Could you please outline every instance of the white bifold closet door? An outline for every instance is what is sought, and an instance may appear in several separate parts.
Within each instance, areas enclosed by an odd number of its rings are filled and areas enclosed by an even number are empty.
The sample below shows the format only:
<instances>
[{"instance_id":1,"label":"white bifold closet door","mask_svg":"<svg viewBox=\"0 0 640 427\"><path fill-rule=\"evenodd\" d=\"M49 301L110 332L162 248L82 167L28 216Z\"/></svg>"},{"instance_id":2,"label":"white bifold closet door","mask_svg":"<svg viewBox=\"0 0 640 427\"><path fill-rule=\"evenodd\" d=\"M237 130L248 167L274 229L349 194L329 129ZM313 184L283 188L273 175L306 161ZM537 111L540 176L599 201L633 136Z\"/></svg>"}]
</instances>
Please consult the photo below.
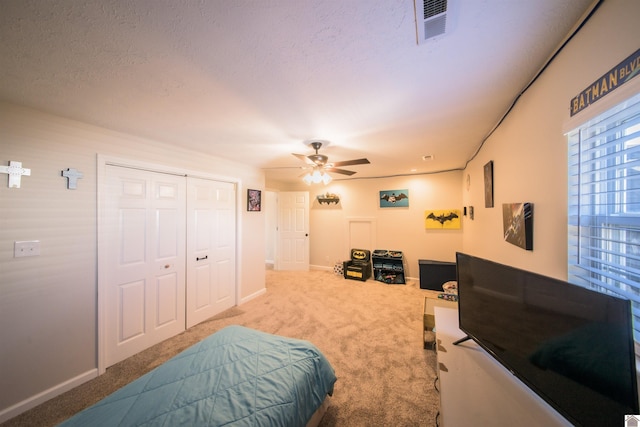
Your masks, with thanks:
<instances>
[{"instance_id":1,"label":"white bifold closet door","mask_svg":"<svg viewBox=\"0 0 640 427\"><path fill-rule=\"evenodd\" d=\"M235 215L236 209L235 184L188 177L187 215L187 263L186 326L190 327L236 305L235 268L236 238Z\"/></svg>"},{"instance_id":2,"label":"white bifold closet door","mask_svg":"<svg viewBox=\"0 0 640 427\"><path fill-rule=\"evenodd\" d=\"M106 166L106 195L101 213L106 237L106 253L99 255L106 258L104 273L106 284L102 289L106 292L105 319L106 346L105 359L107 367L185 330L185 298L186 186L185 177L114 166Z\"/></svg>"},{"instance_id":3,"label":"white bifold closet door","mask_svg":"<svg viewBox=\"0 0 640 427\"><path fill-rule=\"evenodd\" d=\"M105 298L100 304L103 308L104 367L110 366L153 345L173 336L210 317L236 305L236 189L233 183L168 174L132 168L107 165L106 169L103 204L101 208L101 249L99 265L101 269L100 299Z\"/></svg>"}]
</instances>

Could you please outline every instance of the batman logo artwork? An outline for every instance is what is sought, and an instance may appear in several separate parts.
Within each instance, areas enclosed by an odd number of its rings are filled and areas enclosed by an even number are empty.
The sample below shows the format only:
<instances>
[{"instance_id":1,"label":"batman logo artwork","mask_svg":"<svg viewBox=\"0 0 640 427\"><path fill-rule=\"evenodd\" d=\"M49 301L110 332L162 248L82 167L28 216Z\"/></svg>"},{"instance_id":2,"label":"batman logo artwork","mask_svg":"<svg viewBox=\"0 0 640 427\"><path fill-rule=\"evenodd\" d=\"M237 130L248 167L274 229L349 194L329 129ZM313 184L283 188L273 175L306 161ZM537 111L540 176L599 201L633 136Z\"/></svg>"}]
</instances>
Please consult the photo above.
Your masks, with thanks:
<instances>
[{"instance_id":1,"label":"batman logo artwork","mask_svg":"<svg viewBox=\"0 0 640 427\"><path fill-rule=\"evenodd\" d=\"M460 210L441 210L439 211L425 211L425 228L450 229L460 229Z\"/></svg>"},{"instance_id":2,"label":"batman logo artwork","mask_svg":"<svg viewBox=\"0 0 640 427\"><path fill-rule=\"evenodd\" d=\"M363 260L367 258L367 254L365 253L367 252L354 250L352 253L352 258L358 260Z\"/></svg>"}]
</instances>

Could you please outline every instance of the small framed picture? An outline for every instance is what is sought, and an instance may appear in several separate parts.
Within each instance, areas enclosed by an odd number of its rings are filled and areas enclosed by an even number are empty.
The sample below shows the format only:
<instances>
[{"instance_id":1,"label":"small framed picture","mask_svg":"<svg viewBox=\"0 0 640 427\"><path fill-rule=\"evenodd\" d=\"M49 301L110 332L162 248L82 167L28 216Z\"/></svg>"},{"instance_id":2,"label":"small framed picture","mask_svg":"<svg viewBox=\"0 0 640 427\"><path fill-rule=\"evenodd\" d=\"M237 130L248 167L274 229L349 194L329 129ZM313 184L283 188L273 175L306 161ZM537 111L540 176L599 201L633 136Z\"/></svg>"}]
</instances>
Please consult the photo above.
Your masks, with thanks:
<instances>
[{"instance_id":1,"label":"small framed picture","mask_svg":"<svg viewBox=\"0 0 640 427\"><path fill-rule=\"evenodd\" d=\"M261 211L261 190L247 189L247 211Z\"/></svg>"}]
</instances>

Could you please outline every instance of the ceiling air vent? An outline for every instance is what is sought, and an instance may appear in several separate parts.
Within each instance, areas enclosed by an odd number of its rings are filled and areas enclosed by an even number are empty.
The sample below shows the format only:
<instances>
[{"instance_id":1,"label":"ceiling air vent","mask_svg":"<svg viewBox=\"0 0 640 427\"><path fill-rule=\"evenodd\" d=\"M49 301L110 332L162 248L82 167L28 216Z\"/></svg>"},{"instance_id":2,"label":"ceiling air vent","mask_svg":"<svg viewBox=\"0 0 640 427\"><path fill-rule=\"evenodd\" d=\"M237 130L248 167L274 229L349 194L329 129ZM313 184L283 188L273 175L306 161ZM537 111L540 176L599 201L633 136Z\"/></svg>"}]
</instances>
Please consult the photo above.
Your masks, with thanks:
<instances>
[{"instance_id":1,"label":"ceiling air vent","mask_svg":"<svg viewBox=\"0 0 640 427\"><path fill-rule=\"evenodd\" d=\"M418 45L429 39L445 34L446 30L447 16L447 0L414 0L416 19L417 39Z\"/></svg>"}]
</instances>

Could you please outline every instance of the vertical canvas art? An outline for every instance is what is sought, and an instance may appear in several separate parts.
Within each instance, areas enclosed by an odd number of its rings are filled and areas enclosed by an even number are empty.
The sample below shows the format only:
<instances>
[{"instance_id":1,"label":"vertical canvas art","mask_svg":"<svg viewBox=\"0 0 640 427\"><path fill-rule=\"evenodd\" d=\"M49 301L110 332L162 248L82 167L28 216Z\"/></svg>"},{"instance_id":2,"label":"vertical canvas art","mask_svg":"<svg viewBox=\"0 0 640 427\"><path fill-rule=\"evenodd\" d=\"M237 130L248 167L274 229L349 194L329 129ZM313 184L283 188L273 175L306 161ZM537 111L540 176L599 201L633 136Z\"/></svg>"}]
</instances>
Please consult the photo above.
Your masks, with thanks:
<instances>
[{"instance_id":1,"label":"vertical canvas art","mask_svg":"<svg viewBox=\"0 0 640 427\"><path fill-rule=\"evenodd\" d=\"M425 229L460 229L460 210L454 209L448 210L429 210L425 211Z\"/></svg>"},{"instance_id":2,"label":"vertical canvas art","mask_svg":"<svg viewBox=\"0 0 640 427\"><path fill-rule=\"evenodd\" d=\"M485 207L489 208L490 207L494 207L493 181L493 161L489 161L488 163L484 165L484 187L485 203Z\"/></svg>"},{"instance_id":3,"label":"vertical canvas art","mask_svg":"<svg viewBox=\"0 0 640 427\"><path fill-rule=\"evenodd\" d=\"M380 208L389 207L409 207L409 194L408 189L402 189L400 190L392 190L380 191Z\"/></svg>"},{"instance_id":4,"label":"vertical canvas art","mask_svg":"<svg viewBox=\"0 0 640 427\"><path fill-rule=\"evenodd\" d=\"M261 191L259 190L247 189L247 211L261 211Z\"/></svg>"},{"instance_id":5,"label":"vertical canvas art","mask_svg":"<svg viewBox=\"0 0 640 427\"><path fill-rule=\"evenodd\" d=\"M504 240L515 245L527 250L533 250L533 203L509 203L503 204L503 220Z\"/></svg>"}]
</instances>

